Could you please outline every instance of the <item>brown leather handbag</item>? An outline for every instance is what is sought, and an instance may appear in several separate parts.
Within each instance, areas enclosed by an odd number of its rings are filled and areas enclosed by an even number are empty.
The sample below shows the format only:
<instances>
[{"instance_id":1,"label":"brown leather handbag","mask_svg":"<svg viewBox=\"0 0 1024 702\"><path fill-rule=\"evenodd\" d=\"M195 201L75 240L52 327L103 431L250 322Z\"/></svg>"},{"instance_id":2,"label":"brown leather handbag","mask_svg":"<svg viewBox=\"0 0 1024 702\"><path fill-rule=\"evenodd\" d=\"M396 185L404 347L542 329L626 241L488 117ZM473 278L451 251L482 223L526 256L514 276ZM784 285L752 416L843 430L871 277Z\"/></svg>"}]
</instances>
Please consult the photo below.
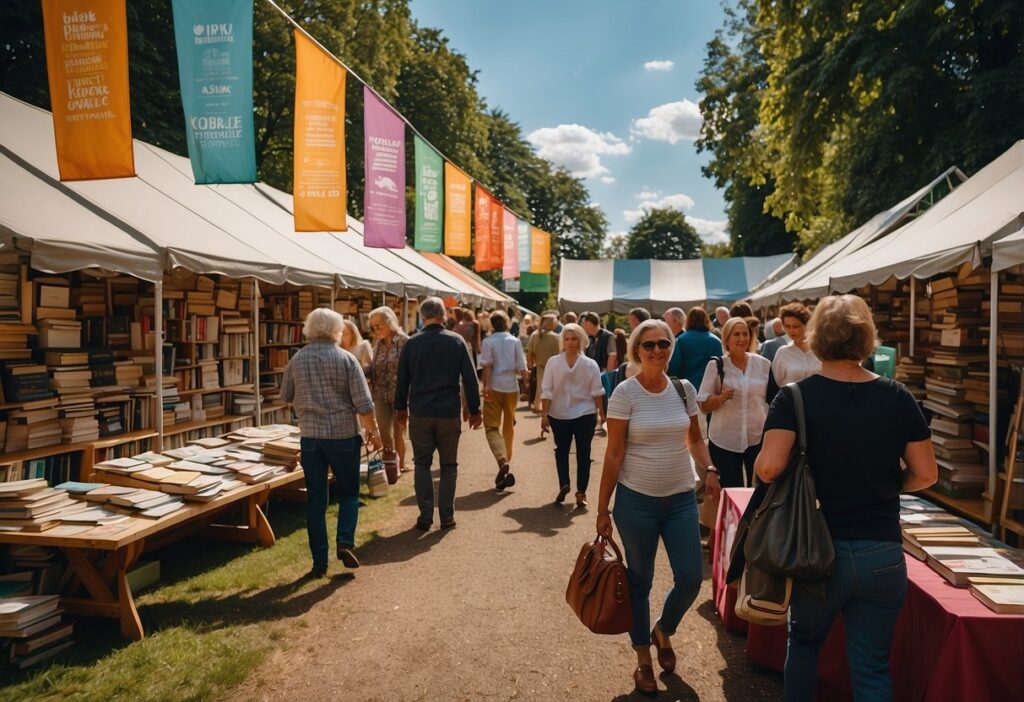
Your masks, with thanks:
<instances>
[{"instance_id":1,"label":"brown leather handbag","mask_svg":"<svg viewBox=\"0 0 1024 702\"><path fill-rule=\"evenodd\" d=\"M584 544L578 557L566 591L566 600L583 624L595 634L620 634L630 631L633 622L629 598L626 567L619 549L613 539L598 535L594 541Z\"/></svg>"}]
</instances>

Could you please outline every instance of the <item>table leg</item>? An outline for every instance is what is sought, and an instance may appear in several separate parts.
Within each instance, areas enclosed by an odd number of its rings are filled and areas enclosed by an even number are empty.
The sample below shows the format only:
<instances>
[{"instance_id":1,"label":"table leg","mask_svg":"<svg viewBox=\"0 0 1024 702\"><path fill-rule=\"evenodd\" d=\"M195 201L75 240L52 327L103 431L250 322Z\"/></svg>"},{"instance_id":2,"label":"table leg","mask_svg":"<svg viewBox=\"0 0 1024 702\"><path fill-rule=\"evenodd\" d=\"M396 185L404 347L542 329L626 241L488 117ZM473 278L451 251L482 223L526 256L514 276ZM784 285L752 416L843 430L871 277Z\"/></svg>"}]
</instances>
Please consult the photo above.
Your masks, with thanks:
<instances>
[{"instance_id":1,"label":"table leg","mask_svg":"<svg viewBox=\"0 0 1024 702\"><path fill-rule=\"evenodd\" d=\"M127 573L143 551L143 540L138 540L108 554L104 563L99 568L90 555L96 552L80 549L66 548L62 550L77 578L91 596L87 598L63 597L61 602L68 613L119 619L122 637L138 640L144 638L144 632L127 579Z\"/></svg>"},{"instance_id":2,"label":"table leg","mask_svg":"<svg viewBox=\"0 0 1024 702\"><path fill-rule=\"evenodd\" d=\"M247 543L255 543L263 547L272 546L275 542L275 537L270 524L260 507L261 502L267 499L261 492L247 497L241 506L245 523L241 525L210 524L204 530L204 535L210 538Z\"/></svg>"}]
</instances>

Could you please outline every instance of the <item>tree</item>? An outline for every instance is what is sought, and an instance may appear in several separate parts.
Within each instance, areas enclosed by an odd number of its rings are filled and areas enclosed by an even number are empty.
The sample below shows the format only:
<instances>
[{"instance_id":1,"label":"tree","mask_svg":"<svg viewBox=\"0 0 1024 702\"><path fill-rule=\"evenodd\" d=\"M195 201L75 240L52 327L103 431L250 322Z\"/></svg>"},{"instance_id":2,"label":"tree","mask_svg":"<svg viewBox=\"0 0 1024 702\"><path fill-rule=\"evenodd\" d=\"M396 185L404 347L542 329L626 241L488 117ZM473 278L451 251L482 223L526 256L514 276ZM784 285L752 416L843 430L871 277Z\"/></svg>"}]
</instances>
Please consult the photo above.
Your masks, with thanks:
<instances>
[{"instance_id":1,"label":"tree","mask_svg":"<svg viewBox=\"0 0 1024 702\"><path fill-rule=\"evenodd\" d=\"M702 244L700 254L701 258L729 258L734 255L731 242L720 242L710 243L706 242Z\"/></svg>"},{"instance_id":2,"label":"tree","mask_svg":"<svg viewBox=\"0 0 1024 702\"><path fill-rule=\"evenodd\" d=\"M630 230L627 248L628 259L648 259L677 260L699 258L702 242L694 228L687 222L683 213L677 210L665 208L654 208L645 212L644 216Z\"/></svg>"},{"instance_id":3,"label":"tree","mask_svg":"<svg viewBox=\"0 0 1024 702\"><path fill-rule=\"evenodd\" d=\"M629 239L628 234L618 234L608 238L602 252L601 257L607 259L628 259L628 243Z\"/></svg>"}]
</instances>

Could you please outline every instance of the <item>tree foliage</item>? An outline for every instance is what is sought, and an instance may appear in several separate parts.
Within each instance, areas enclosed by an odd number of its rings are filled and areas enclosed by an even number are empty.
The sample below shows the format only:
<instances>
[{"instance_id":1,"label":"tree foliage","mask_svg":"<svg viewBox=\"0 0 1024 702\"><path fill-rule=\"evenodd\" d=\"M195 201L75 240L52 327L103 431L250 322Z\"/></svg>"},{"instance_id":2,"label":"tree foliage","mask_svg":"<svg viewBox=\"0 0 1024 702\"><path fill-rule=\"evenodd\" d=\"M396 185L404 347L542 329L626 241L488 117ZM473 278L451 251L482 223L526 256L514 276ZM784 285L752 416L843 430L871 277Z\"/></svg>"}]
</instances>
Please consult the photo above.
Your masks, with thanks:
<instances>
[{"instance_id":1,"label":"tree foliage","mask_svg":"<svg viewBox=\"0 0 1024 702\"><path fill-rule=\"evenodd\" d=\"M630 230L626 251L629 259L648 259L677 260L699 258L701 250L702 241L693 227L687 222L683 213L677 210L668 208L651 208Z\"/></svg>"}]
</instances>

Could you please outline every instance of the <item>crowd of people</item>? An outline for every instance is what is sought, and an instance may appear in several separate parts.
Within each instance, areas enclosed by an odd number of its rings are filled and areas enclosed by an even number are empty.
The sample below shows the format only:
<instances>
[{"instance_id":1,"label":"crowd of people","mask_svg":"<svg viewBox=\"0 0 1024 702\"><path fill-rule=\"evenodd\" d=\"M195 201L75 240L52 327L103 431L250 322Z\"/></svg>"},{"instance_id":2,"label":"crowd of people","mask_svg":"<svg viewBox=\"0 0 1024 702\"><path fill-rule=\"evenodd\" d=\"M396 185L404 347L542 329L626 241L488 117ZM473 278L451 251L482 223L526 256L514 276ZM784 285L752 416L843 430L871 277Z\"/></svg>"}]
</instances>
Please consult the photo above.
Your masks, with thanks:
<instances>
[{"instance_id":1,"label":"crowd of people","mask_svg":"<svg viewBox=\"0 0 1024 702\"><path fill-rule=\"evenodd\" d=\"M282 381L282 398L293 403L302 434L302 460L309 494L307 524L315 577L325 574L329 555L326 520L328 466L338 481L337 555L347 568L359 567L354 550L361 450L379 450L399 475L407 470L405 434L411 445L419 530L431 530L436 509L441 529L454 528L459 439L465 422L472 430L483 426L495 464L494 489L506 491L517 482L512 467L516 410L523 401L540 417L541 438L551 431L554 447L554 504L562 505L573 490L577 509L587 509L594 435L603 430L608 437L597 500L596 530L608 538L616 528L625 551L633 625L629 635L638 659L633 681L640 692L657 694L651 646L663 671L672 672L677 664L671 638L697 595L702 581L701 524L712 526L703 506L716 505L722 488L746 487L776 479L786 467L796 437L793 400L779 389L796 382L807 406L808 454L823 512L836 545L837 566L824 588L824 598L793 595L785 679L786 700L811 699L818 653L835 617L845 618L855 695L867 699L890 699L887 649L906 586L898 522L899 492L927 488L938 475L927 424L911 394L899 383L874 374L869 363L878 339L869 309L860 297L845 295L823 299L814 310L793 302L762 325L746 302L716 309L712 318L702 307L668 309L658 320L642 307L629 310L627 328L608 329L595 312L509 316L504 310L475 313L428 297L419 303L419 332L407 337L390 307L379 307L368 315L373 344L363 339L357 326L330 309L314 309L303 328L309 343L290 360ZM649 601L659 541L667 553L674 582L652 626ZM435 452L440 466L436 495L431 471ZM575 481L569 468L575 447Z\"/></svg>"}]
</instances>

